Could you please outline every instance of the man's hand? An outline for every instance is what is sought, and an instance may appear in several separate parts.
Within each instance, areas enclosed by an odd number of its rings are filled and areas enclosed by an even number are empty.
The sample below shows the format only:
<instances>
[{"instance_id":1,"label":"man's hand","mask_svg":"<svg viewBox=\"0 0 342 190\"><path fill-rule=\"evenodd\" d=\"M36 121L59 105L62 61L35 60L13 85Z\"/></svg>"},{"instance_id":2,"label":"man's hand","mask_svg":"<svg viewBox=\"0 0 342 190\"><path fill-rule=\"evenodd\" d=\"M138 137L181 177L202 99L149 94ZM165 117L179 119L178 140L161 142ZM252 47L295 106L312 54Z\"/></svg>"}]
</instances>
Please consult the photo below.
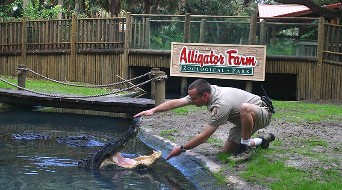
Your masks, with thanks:
<instances>
[{"instance_id":1,"label":"man's hand","mask_svg":"<svg viewBox=\"0 0 342 190\"><path fill-rule=\"evenodd\" d=\"M149 116L153 115L154 111L153 113L152 109L148 110L146 110L139 113L135 115L134 116L134 117L145 116Z\"/></svg>"},{"instance_id":2,"label":"man's hand","mask_svg":"<svg viewBox=\"0 0 342 190\"><path fill-rule=\"evenodd\" d=\"M171 151L166 159L167 160L175 156L177 156L181 154L182 152L182 150L180 146L175 146L177 147L174 147L172 151Z\"/></svg>"},{"instance_id":3,"label":"man's hand","mask_svg":"<svg viewBox=\"0 0 342 190\"><path fill-rule=\"evenodd\" d=\"M155 113L159 112L163 112L168 111L172 109L184 106L191 104L192 103L188 101L187 98L179 98L181 99L177 99L169 100L159 105L154 108L147 110L141 112L135 115L134 117L145 116L150 116L154 114Z\"/></svg>"}]
</instances>

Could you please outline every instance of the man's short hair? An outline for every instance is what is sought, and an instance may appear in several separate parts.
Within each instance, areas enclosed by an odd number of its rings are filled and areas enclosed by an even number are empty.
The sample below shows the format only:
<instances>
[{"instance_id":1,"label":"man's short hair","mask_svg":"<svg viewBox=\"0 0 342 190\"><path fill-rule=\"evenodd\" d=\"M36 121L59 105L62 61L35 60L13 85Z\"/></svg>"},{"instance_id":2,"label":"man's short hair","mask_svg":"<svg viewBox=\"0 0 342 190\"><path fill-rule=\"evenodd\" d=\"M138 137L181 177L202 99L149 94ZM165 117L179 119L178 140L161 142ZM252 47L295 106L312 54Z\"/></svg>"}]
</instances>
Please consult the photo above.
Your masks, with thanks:
<instances>
[{"instance_id":1,"label":"man's short hair","mask_svg":"<svg viewBox=\"0 0 342 190\"><path fill-rule=\"evenodd\" d=\"M189 85L188 90L196 89L197 91L197 96L201 96L200 97L204 95L205 92L206 94L206 92L210 94L211 94L211 87L210 85L206 80L202 79L198 79L194 81L194 82Z\"/></svg>"}]
</instances>

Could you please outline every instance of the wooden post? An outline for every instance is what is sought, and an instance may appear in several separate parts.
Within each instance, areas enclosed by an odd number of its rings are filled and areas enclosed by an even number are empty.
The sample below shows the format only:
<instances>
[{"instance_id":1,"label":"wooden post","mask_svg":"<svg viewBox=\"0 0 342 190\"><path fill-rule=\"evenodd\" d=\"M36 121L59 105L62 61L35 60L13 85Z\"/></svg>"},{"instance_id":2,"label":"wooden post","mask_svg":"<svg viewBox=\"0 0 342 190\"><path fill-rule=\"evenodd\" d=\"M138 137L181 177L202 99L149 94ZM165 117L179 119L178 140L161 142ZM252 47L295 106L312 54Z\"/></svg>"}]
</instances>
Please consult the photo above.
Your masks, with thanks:
<instances>
[{"instance_id":1,"label":"wooden post","mask_svg":"<svg viewBox=\"0 0 342 190\"><path fill-rule=\"evenodd\" d=\"M205 37L206 29L205 31L206 23L206 19L201 19L200 30L200 36L199 43L204 43L205 41Z\"/></svg>"},{"instance_id":2,"label":"wooden post","mask_svg":"<svg viewBox=\"0 0 342 190\"><path fill-rule=\"evenodd\" d=\"M76 79L76 61L77 49L76 44L77 36L76 38L77 32L77 21L76 14L73 14L72 17L71 29L70 40L70 49L71 47L70 54L70 67L72 71L68 73L73 73L73 75L71 75L69 80L71 81L75 81ZM66 67L65 69L67 70ZM63 78L65 78L64 76Z\"/></svg>"},{"instance_id":3,"label":"wooden post","mask_svg":"<svg viewBox=\"0 0 342 190\"><path fill-rule=\"evenodd\" d=\"M154 100L155 100L155 81L151 81L151 99ZM159 72L161 70L158 68L152 68L151 70L152 74L152 77L155 77L155 72Z\"/></svg>"},{"instance_id":4,"label":"wooden post","mask_svg":"<svg viewBox=\"0 0 342 190\"><path fill-rule=\"evenodd\" d=\"M191 26L190 19L191 21L190 14L188 13L185 14L184 31L184 37L183 42L185 43L189 43L190 41L190 24ZM182 77L181 80L181 96L183 96L187 95L187 79L184 77Z\"/></svg>"},{"instance_id":5,"label":"wooden post","mask_svg":"<svg viewBox=\"0 0 342 190\"><path fill-rule=\"evenodd\" d=\"M257 21L257 14L256 13L252 15L251 14L250 26L249 37L248 44L251 45L255 44L256 38Z\"/></svg>"},{"instance_id":6,"label":"wooden post","mask_svg":"<svg viewBox=\"0 0 342 190\"><path fill-rule=\"evenodd\" d=\"M252 85L253 85L252 81L246 81L246 82L245 86L246 84L245 89L247 92L252 92Z\"/></svg>"},{"instance_id":7,"label":"wooden post","mask_svg":"<svg viewBox=\"0 0 342 190\"><path fill-rule=\"evenodd\" d=\"M17 89L19 90L23 90L21 89L24 88L25 88L26 80L27 73L26 72L26 66L24 65L18 65L18 86L20 87L22 87Z\"/></svg>"},{"instance_id":8,"label":"wooden post","mask_svg":"<svg viewBox=\"0 0 342 190\"><path fill-rule=\"evenodd\" d=\"M184 28L184 35L183 42L185 43L189 43L190 41L190 22L191 18L190 17L190 13L186 13L185 15Z\"/></svg>"},{"instance_id":9,"label":"wooden post","mask_svg":"<svg viewBox=\"0 0 342 190\"><path fill-rule=\"evenodd\" d=\"M21 46L22 52L21 59L21 63L22 64L18 65L18 86L24 88L25 88L26 80L26 70L27 52L27 17L24 17L22 21L22 28L21 32L22 38L22 42ZM18 90L23 90L20 88L18 88Z\"/></svg>"},{"instance_id":10,"label":"wooden post","mask_svg":"<svg viewBox=\"0 0 342 190\"><path fill-rule=\"evenodd\" d=\"M145 48L148 49L150 48L150 19L148 18L146 18L145 33Z\"/></svg>"},{"instance_id":11,"label":"wooden post","mask_svg":"<svg viewBox=\"0 0 342 190\"><path fill-rule=\"evenodd\" d=\"M318 32L317 51L317 63L315 75L315 90L314 95L315 93L315 99L320 99L321 97L321 87L322 67L324 55L324 45L326 42L324 41L325 37L325 34L324 17L320 17L319 19L318 28Z\"/></svg>"},{"instance_id":12,"label":"wooden post","mask_svg":"<svg viewBox=\"0 0 342 190\"><path fill-rule=\"evenodd\" d=\"M128 12L126 18L126 22L125 39L122 58L121 70L121 76L124 78L129 78L128 73L129 73L128 60L129 49L131 36L131 14L132 13Z\"/></svg>"},{"instance_id":13,"label":"wooden post","mask_svg":"<svg viewBox=\"0 0 342 190\"><path fill-rule=\"evenodd\" d=\"M255 44L256 38L257 19L257 15L256 13L251 16L250 26L249 37L248 44L251 45ZM246 83L245 90L249 92L252 92L252 81L246 81Z\"/></svg>"},{"instance_id":14,"label":"wooden post","mask_svg":"<svg viewBox=\"0 0 342 190\"><path fill-rule=\"evenodd\" d=\"M165 102L165 79L159 79L155 81L155 105L157 106ZM161 71L156 71L155 74L155 78L160 77L161 77L165 76L165 72Z\"/></svg>"},{"instance_id":15,"label":"wooden post","mask_svg":"<svg viewBox=\"0 0 342 190\"><path fill-rule=\"evenodd\" d=\"M21 47L22 53L21 60L21 64L25 66L26 65L27 57L27 19L28 21L27 17L24 17L22 21L22 28L21 33L22 37L21 44L22 42Z\"/></svg>"},{"instance_id":16,"label":"wooden post","mask_svg":"<svg viewBox=\"0 0 342 190\"><path fill-rule=\"evenodd\" d=\"M260 26L260 43L258 44L262 45L266 45L267 44L266 39L267 39L266 26L266 21L262 20L264 21L261 21Z\"/></svg>"}]
</instances>

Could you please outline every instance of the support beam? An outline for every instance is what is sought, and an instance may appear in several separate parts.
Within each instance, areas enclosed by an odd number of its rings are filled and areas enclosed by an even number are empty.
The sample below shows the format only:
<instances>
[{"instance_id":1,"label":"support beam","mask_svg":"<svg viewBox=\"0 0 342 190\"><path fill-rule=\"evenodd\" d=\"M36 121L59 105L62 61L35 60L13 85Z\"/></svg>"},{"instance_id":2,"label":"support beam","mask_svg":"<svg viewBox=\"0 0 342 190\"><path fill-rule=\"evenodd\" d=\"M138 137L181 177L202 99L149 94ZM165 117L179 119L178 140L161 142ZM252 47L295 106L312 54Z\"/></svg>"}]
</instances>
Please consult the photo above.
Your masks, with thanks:
<instances>
[{"instance_id":1,"label":"support beam","mask_svg":"<svg viewBox=\"0 0 342 190\"><path fill-rule=\"evenodd\" d=\"M319 19L318 28L318 32L317 51L317 62L315 76L315 80L316 80L315 84L316 86L314 94L315 94L315 99L320 99L321 97L321 93L322 79L321 81L322 75L322 67L324 55L324 46L326 42L324 41L325 37L325 27L324 23L325 21L323 17L320 17Z\"/></svg>"},{"instance_id":2,"label":"support beam","mask_svg":"<svg viewBox=\"0 0 342 190\"><path fill-rule=\"evenodd\" d=\"M256 40L256 36L257 22L257 15L256 13L252 15L250 21L250 28L248 44L250 45L254 45ZM249 92L252 92L252 81L246 81L246 83L245 90Z\"/></svg>"},{"instance_id":3,"label":"support beam","mask_svg":"<svg viewBox=\"0 0 342 190\"><path fill-rule=\"evenodd\" d=\"M151 99L154 100L155 100L155 81L152 81L151 84ZM154 76L155 78L155 73L160 71L160 69L158 68L152 68L151 70L153 78Z\"/></svg>"},{"instance_id":4,"label":"support beam","mask_svg":"<svg viewBox=\"0 0 342 190\"><path fill-rule=\"evenodd\" d=\"M165 102L165 79L163 79L161 78L165 76L165 72L161 71L156 71L155 74L155 79L156 77L155 84L155 105L157 106Z\"/></svg>"},{"instance_id":5,"label":"support beam","mask_svg":"<svg viewBox=\"0 0 342 190\"><path fill-rule=\"evenodd\" d=\"M22 87L17 89L19 90L23 90L21 88L25 88L26 84L26 79L27 75L26 66L24 65L18 65L18 86L20 87Z\"/></svg>"}]
</instances>

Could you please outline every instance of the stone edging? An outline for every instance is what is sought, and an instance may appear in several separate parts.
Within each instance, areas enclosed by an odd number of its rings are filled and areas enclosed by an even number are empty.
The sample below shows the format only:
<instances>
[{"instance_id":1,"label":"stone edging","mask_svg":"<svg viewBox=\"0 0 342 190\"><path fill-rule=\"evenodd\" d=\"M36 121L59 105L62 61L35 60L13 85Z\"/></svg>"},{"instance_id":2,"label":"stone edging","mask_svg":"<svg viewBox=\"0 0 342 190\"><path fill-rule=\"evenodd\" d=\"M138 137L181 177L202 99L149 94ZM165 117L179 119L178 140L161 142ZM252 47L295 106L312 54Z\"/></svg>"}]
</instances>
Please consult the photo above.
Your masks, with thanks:
<instances>
[{"instance_id":1,"label":"stone edging","mask_svg":"<svg viewBox=\"0 0 342 190\"><path fill-rule=\"evenodd\" d=\"M184 153L167 161L171 166L175 168L182 173L185 177L187 179L193 183L197 189L202 190L213 189L218 190L223 189L227 189L227 186L223 185L220 185L218 180L214 177L213 172L217 172L220 170L220 166L212 161L207 159L203 156L197 154L190 151ZM138 136L141 141L148 146L153 149L162 151L162 157L166 158L169 152L176 144L161 137L154 135L152 135L142 129L141 129Z\"/></svg>"}]
</instances>

